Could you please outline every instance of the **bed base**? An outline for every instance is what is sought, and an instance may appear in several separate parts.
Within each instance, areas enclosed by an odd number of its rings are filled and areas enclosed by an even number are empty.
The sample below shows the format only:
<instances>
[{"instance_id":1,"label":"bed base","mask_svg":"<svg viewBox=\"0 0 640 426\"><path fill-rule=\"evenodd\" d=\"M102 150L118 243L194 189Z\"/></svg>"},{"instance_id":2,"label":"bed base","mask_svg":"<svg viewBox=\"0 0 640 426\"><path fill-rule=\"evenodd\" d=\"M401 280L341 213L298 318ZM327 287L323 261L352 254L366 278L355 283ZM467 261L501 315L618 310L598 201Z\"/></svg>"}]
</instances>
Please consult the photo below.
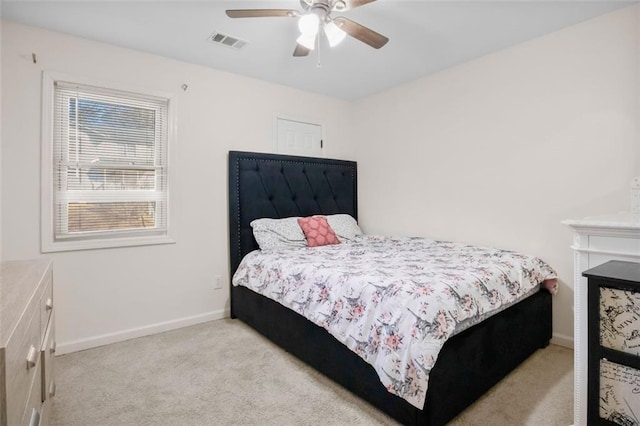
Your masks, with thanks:
<instances>
[{"instance_id":1,"label":"bed base","mask_svg":"<svg viewBox=\"0 0 640 426\"><path fill-rule=\"evenodd\" d=\"M373 367L363 360L323 329L291 310L272 300L244 287L232 287L232 309L234 317L243 321L276 344L402 423L410 425L442 425L453 418L487 391L538 349L548 346L551 336L552 325L551 294L543 290L513 306L449 339L442 349L437 362L430 374L430 382L424 407L421 411L404 400L389 393L381 383Z\"/></svg>"},{"instance_id":2,"label":"bed base","mask_svg":"<svg viewBox=\"0 0 640 426\"><path fill-rule=\"evenodd\" d=\"M551 295L545 290L472 327L447 341L431 374L425 405L421 411L402 399L387 392L373 368L322 328L276 302L243 287L231 287L231 317L240 319L286 350L404 424L441 425L454 417L539 348L547 345L551 337ZM258 248L250 224L253 219L343 213L358 218L357 188L357 163L351 161L232 151L229 155L229 213L230 277L234 274L244 255Z\"/></svg>"}]
</instances>

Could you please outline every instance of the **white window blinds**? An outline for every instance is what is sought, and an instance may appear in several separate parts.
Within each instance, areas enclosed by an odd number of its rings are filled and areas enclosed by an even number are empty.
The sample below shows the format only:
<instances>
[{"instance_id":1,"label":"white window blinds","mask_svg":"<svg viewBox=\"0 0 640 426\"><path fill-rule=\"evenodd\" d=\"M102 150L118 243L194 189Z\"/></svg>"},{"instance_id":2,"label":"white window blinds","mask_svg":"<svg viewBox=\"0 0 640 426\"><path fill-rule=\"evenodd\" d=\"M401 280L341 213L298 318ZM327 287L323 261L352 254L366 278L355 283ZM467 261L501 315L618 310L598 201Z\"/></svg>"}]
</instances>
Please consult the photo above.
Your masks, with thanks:
<instances>
[{"instance_id":1,"label":"white window blinds","mask_svg":"<svg viewBox=\"0 0 640 426\"><path fill-rule=\"evenodd\" d=\"M53 140L53 220L54 242L81 239L125 237L167 234L167 156L168 148L167 121L168 99L71 83L56 81L54 85Z\"/></svg>"}]
</instances>

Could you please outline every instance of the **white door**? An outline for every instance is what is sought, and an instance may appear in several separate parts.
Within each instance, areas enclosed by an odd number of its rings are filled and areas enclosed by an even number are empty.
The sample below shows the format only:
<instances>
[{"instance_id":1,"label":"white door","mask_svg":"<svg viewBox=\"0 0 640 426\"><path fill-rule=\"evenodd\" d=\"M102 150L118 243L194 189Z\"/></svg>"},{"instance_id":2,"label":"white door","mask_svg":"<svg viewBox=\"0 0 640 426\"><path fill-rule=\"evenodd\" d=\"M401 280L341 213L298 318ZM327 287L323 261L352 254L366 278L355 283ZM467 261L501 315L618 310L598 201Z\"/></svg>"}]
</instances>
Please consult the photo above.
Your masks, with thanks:
<instances>
[{"instance_id":1,"label":"white door","mask_svg":"<svg viewBox=\"0 0 640 426\"><path fill-rule=\"evenodd\" d=\"M317 124L308 123L280 118L278 117L276 121L275 149L278 154L298 155L316 157L322 156L323 141L322 140L322 127Z\"/></svg>"}]
</instances>

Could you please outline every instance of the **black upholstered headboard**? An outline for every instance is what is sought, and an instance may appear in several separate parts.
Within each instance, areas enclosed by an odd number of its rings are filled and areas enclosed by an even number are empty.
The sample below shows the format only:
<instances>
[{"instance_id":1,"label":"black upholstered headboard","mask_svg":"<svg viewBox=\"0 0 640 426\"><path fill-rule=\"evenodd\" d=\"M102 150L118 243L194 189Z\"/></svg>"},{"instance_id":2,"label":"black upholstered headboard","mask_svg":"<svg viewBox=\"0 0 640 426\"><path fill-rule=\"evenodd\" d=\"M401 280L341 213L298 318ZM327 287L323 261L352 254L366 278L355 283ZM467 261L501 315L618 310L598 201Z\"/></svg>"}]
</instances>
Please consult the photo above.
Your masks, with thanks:
<instances>
[{"instance_id":1,"label":"black upholstered headboard","mask_svg":"<svg viewBox=\"0 0 640 426\"><path fill-rule=\"evenodd\" d=\"M308 216L316 214L329 214L346 213L357 219L357 163L351 161L245 152L229 151L229 228L231 277L234 274L242 258L248 253L258 248L249 222L259 218L282 218L294 216Z\"/></svg>"}]
</instances>

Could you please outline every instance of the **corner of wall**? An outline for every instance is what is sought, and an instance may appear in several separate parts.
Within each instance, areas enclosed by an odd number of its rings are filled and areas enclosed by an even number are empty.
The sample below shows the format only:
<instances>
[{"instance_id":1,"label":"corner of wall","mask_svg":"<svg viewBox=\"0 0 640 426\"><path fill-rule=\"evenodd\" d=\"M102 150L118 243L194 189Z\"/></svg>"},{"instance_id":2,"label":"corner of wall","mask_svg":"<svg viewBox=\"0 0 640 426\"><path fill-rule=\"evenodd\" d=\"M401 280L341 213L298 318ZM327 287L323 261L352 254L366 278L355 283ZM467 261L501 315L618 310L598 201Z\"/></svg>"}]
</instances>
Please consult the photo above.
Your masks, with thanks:
<instances>
[{"instance_id":1,"label":"corner of wall","mask_svg":"<svg viewBox=\"0 0 640 426\"><path fill-rule=\"evenodd\" d=\"M2 259L2 196L2 166L1 168L2 160L2 128L1 128L3 120L1 119L2 115L2 102L0 101L0 262ZM0 100L2 99L2 25L1 6L0 9Z\"/></svg>"},{"instance_id":2,"label":"corner of wall","mask_svg":"<svg viewBox=\"0 0 640 426\"><path fill-rule=\"evenodd\" d=\"M638 119L636 123L636 140L640 140L640 4L635 6L636 10L636 23L635 27L636 31L636 80L636 110ZM637 151L635 155L636 162L634 172L635 170L635 176L640 176L640 144L636 144L636 149Z\"/></svg>"}]
</instances>

